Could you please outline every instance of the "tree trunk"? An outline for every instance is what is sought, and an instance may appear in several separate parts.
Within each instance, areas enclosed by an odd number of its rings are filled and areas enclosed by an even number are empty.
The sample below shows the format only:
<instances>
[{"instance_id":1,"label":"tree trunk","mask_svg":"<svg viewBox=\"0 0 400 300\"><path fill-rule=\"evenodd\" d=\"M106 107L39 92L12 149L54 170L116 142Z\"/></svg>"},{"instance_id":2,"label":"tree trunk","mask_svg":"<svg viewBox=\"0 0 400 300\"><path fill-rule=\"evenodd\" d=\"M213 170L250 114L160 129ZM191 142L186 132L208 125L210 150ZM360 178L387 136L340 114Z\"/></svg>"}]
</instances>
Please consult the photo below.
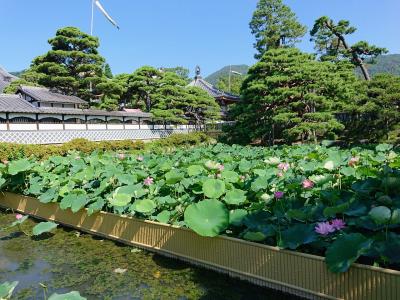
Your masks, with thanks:
<instances>
[{"instance_id":1,"label":"tree trunk","mask_svg":"<svg viewBox=\"0 0 400 300\"><path fill-rule=\"evenodd\" d=\"M351 52L353 59L357 64L360 68L365 79L365 80L370 81L371 79L370 75L364 63L361 58L359 58L357 54L355 52L351 51ZM350 49L343 36L341 35L338 36L339 39L342 43L345 49L348 50Z\"/></svg>"}]
</instances>

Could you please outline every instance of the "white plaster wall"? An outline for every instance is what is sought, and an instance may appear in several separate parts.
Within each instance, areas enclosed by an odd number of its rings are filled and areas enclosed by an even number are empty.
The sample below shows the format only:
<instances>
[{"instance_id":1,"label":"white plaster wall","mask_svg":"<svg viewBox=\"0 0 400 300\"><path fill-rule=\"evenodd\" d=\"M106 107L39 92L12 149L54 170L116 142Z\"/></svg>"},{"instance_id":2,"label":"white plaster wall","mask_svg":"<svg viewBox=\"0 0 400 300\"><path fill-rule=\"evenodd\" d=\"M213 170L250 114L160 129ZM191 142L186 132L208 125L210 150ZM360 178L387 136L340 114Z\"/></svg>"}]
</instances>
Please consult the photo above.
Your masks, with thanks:
<instances>
[{"instance_id":1,"label":"white plaster wall","mask_svg":"<svg viewBox=\"0 0 400 300\"><path fill-rule=\"evenodd\" d=\"M86 125L84 124L70 124L66 123L65 125L65 129L68 130L86 130Z\"/></svg>"},{"instance_id":2,"label":"white plaster wall","mask_svg":"<svg viewBox=\"0 0 400 300\"><path fill-rule=\"evenodd\" d=\"M3 123L0 123L0 131L5 130L7 130L7 124Z\"/></svg>"},{"instance_id":3,"label":"white plaster wall","mask_svg":"<svg viewBox=\"0 0 400 300\"><path fill-rule=\"evenodd\" d=\"M39 124L39 130L63 130L63 124Z\"/></svg>"},{"instance_id":4,"label":"white plaster wall","mask_svg":"<svg viewBox=\"0 0 400 300\"><path fill-rule=\"evenodd\" d=\"M23 130L28 131L37 130L36 124L34 123L30 123L26 124L27 123L23 124L10 124L10 130Z\"/></svg>"},{"instance_id":5,"label":"white plaster wall","mask_svg":"<svg viewBox=\"0 0 400 300\"><path fill-rule=\"evenodd\" d=\"M146 125L144 124L139 127L142 129L155 129L154 126L155 125Z\"/></svg>"},{"instance_id":6,"label":"white plaster wall","mask_svg":"<svg viewBox=\"0 0 400 300\"><path fill-rule=\"evenodd\" d=\"M125 129L130 130L132 130L139 129L139 125L127 124L125 125Z\"/></svg>"},{"instance_id":7,"label":"white plaster wall","mask_svg":"<svg viewBox=\"0 0 400 300\"><path fill-rule=\"evenodd\" d=\"M108 129L113 130L119 130L124 129L123 126L123 124L109 124L107 125Z\"/></svg>"},{"instance_id":8,"label":"white plaster wall","mask_svg":"<svg viewBox=\"0 0 400 300\"><path fill-rule=\"evenodd\" d=\"M164 125L154 125L154 129L164 129Z\"/></svg>"},{"instance_id":9,"label":"white plaster wall","mask_svg":"<svg viewBox=\"0 0 400 300\"><path fill-rule=\"evenodd\" d=\"M106 124L88 124L88 129L91 130L105 130L106 128Z\"/></svg>"}]
</instances>

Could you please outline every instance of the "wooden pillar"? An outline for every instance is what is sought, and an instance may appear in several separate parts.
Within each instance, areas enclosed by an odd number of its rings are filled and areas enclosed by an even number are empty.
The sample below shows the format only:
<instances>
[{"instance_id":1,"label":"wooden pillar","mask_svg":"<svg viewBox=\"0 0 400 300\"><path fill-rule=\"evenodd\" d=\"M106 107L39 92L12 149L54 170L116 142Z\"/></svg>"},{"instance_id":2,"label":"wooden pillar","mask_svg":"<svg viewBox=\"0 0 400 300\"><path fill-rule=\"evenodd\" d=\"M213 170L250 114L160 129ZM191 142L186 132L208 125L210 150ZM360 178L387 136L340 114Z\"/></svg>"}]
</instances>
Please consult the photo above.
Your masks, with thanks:
<instances>
[{"instance_id":1,"label":"wooden pillar","mask_svg":"<svg viewBox=\"0 0 400 300\"><path fill-rule=\"evenodd\" d=\"M6 113L6 125L8 132L10 129L10 124L9 113Z\"/></svg>"},{"instance_id":2,"label":"wooden pillar","mask_svg":"<svg viewBox=\"0 0 400 300\"><path fill-rule=\"evenodd\" d=\"M122 117L123 127L124 131L126 129L125 124L125 117Z\"/></svg>"},{"instance_id":3,"label":"wooden pillar","mask_svg":"<svg viewBox=\"0 0 400 300\"><path fill-rule=\"evenodd\" d=\"M87 115L85 115L85 118L86 130L88 130L88 122Z\"/></svg>"},{"instance_id":4,"label":"wooden pillar","mask_svg":"<svg viewBox=\"0 0 400 300\"><path fill-rule=\"evenodd\" d=\"M164 125L164 130L168 129L166 127L166 121L167 120L163 119Z\"/></svg>"},{"instance_id":5,"label":"wooden pillar","mask_svg":"<svg viewBox=\"0 0 400 300\"><path fill-rule=\"evenodd\" d=\"M108 118L106 115L105 118L106 130L108 130Z\"/></svg>"},{"instance_id":6,"label":"wooden pillar","mask_svg":"<svg viewBox=\"0 0 400 300\"><path fill-rule=\"evenodd\" d=\"M138 121L139 125L139 129L141 129L141 118L139 116Z\"/></svg>"},{"instance_id":7,"label":"wooden pillar","mask_svg":"<svg viewBox=\"0 0 400 300\"><path fill-rule=\"evenodd\" d=\"M63 129L63 130L67 129L65 127L65 115L62 115Z\"/></svg>"},{"instance_id":8,"label":"wooden pillar","mask_svg":"<svg viewBox=\"0 0 400 300\"><path fill-rule=\"evenodd\" d=\"M39 121L38 114L36 114L36 128L39 132Z\"/></svg>"}]
</instances>

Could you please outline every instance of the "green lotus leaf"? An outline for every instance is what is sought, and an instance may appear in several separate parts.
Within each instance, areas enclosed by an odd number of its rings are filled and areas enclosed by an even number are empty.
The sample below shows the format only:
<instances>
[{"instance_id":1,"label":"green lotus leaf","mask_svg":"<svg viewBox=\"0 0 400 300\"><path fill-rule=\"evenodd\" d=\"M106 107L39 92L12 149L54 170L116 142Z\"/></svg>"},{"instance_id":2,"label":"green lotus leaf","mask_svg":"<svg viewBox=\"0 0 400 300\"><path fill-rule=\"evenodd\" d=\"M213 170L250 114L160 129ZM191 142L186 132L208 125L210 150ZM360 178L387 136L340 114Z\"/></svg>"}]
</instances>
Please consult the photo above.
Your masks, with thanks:
<instances>
[{"instance_id":1,"label":"green lotus leaf","mask_svg":"<svg viewBox=\"0 0 400 300\"><path fill-rule=\"evenodd\" d=\"M269 212L263 211L256 211L250 213L244 218L243 223L246 226L250 229L254 231L259 231L259 229L269 222L271 218L271 214Z\"/></svg>"},{"instance_id":2,"label":"green lotus leaf","mask_svg":"<svg viewBox=\"0 0 400 300\"><path fill-rule=\"evenodd\" d=\"M203 184L202 190L205 196L209 198L218 198L222 196L225 192L225 184L223 181L216 179L207 179Z\"/></svg>"},{"instance_id":3,"label":"green lotus leaf","mask_svg":"<svg viewBox=\"0 0 400 300\"><path fill-rule=\"evenodd\" d=\"M157 206L155 202L153 200L147 199L143 199L145 200L137 200L132 204L131 209L137 212L142 213L149 213L153 211Z\"/></svg>"},{"instance_id":4,"label":"green lotus leaf","mask_svg":"<svg viewBox=\"0 0 400 300\"><path fill-rule=\"evenodd\" d=\"M255 192L259 192L260 190L264 190L268 188L269 186L269 181L270 177L259 177L252 183L251 188L251 190Z\"/></svg>"},{"instance_id":5,"label":"green lotus leaf","mask_svg":"<svg viewBox=\"0 0 400 300\"><path fill-rule=\"evenodd\" d=\"M246 210L244 209L238 209L234 210L231 210L229 213L229 223L234 226L242 226L243 224L243 220L247 215L248 214Z\"/></svg>"},{"instance_id":6,"label":"green lotus leaf","mask_svg":"<svg viewBox=\"0 0 400 300\"><path fill-rule=\"evenodd\" d=\"M352 233L341 236L331 244L328 248L326 252L326 262L330 271L335 273L346 272L350 268L351 264L357 260L360 256L366 253L370 248L372 244L373 240L367 238L359 233Z\"/></svg>"},{"instance_id":7,"label":"green lotus leaf","mask_svg":"<svg viewBox=\"0 0 400 300\"><path fill-rule=\"evenodd\" d=\"M58 224L48 221L50 222L42 222L34 226L32 230L33 235L36 236L49 232L56 228L58 225Z\"/></svg>"},{"instance_id":8,"label":"green lotus leaf","mask_svg":"<svg viewBox=\"0 0 400 300\"><path fill-rule=\"evenodd\" d=\"M198 234L202 236L214 237L218 235L228 227L229 221L229 213L224 204L218 200L212 199L207 199L194 204L189 205L185 211L184 216L184 220L187 226Z\"/></svg>"},{"instance_id":9,"label":"green lotus leaf","mask_svg":"<svg viewBox=\"0 0 400 300\"><path fill-rule=\"evenodd\" d=\"M131 185L137 183L138 179L136 174L117 174L116 177L120 184L127 185Z\"/></svg>"},{"instance_id":10,"label":"green lotus leaf","mask_svg":"<svg viewBox=\"0 0 400 300\"><path fill-rule=\"evenodd\" d=\"M192 165L187 168L187 172L189 176L194 176L202 174L205 170L202 166L198 165Z\"/></svg>"},{"instance_id":11,"label":"green lotus leaf","mask_svg":"<svg viewBox=\"0 0 400 300\"><path fill-rule=\"evenodd\" d=\"M392 263L400 263L400 236L393 233L391 233L390 235L389 233L387 240L382 241L378 242L374 242L373 247L374 249L380 257L384 257L386 260L391 262Z\"/></svg>"},{"instance_id":12,"label":"green lotus leaf","mask_svg":"<svg viewBox=\"0 0 400 300\"><path fill-rule=\"evenodd\" d=\"M184 174L176 170L172 170L165 174L166 183L169 184L175 184L179 182L184 178Z\"/></svg>"},{"instance_id":13,"label":"green lotus leaf","mask_svg":"<svg viewBox=\"0 0 400 300\"><path fill-rule=\"evenodd\" d=\"M239 174L233 171L227 170L225 170L221 172L221 177L224 181L232 183L236 183L239 179Z\"/></svg>"},{"instance_id":14,"label":"green lotus leaf","mask_svg":"<svg viewBox=\"0 0 400 300\"><path fill-rule=\"evenodd\" d=\"M19 159L21 160L17 160L11 161L8 165L8 173L11 175L15 175L19 173L24 172L30 169L31 169L32 165L28 159Z\"/></svg>"},{"instance_id":15,"label":"green lotus leaf","mask_svg":"<svg viewBox=\"0 0 400 300\"><path fill-rule=\"evenodd\" d=\"M304 244L308 244L316 240L317 238L313 225L305 224L296 224L281 232L281 240L278 245L283 248L288 248L293 250Z\"/></svg>"},{"instance_id":16,"label":"green lotus leaf","mask_svg":"<svg viewBox=\"0 0 400 300\"><path fill-rule=\"evenodd\" d=\"M375 207L370 210L369 215L376 224L380 225L388 223L390 221L391 217L392 214L390 209L385 206L377 206L379 207Z\"/></svg>"},{"instance_id":17,"label":"green lotus leaf","mask_svg":"<svg viewBox=\"0 0 400 300\"><path fill-rule=\"evenodd\" d=\"M344 175L345 176L355 176L356 174L356 170L354 168L350 167L344 167L340 169L340 173Z\"/></svg>"},{"instance_id":18,"label":"green lotus leaf","mask_svg":"<svg viewBox=\"0 0 400 300\"><path fill-rule=\"evenodd\" d=\"M249 171L250 171L250 170L252 166L250 162L246 160L241 160L239 164L239 168L240 172L245 173Z\"/></svg>"},{"instance_id":19,"label":"green lotus leaf","mask_svg":"<svg viewBox=\"0 0 400 300\"><path fill-rule=\"evenodd\" d=\"M1 284L0 285L0 299L10 299L16 286L17 286L19 282L17 281L11 282L7 282L7 281Z\"/></svg>"},{"instance_id":20,"label":"green lotus leaf","mask_svg":"<svg viewBox=\"0 0 400 300\"><path fill-rule=\"evenodd\" d=\"M169 221L171 216L171 212L167 210L165 210L161 212L156 216L156 220L161 223L168 224Z\"/></svg>"},{"instance_id":21,"label":"green lotus leaf","mask_svg":"<svg viewBox=\"0 0 400 300\"><path fill-rule=\"evenodd\" d=\"M381 145L377 145L375 149L377 150L375 151L381 152L385 152L390 151L393 147L393 145L387 144L379 144Z\"/></svg>"},{"instance_id":22,"label":"green lotus leaf","mask_svg":"<svg viewBox=\"0 0 400 300\"><path fill-rule=\"evenodd\" d=\"M48 299L49 300L86 300L87 298L81 296L80 293L76 291L74 291L64 294L59 294L55 293L51 295Z\"/></svg>"},{"instance_id":23,"label":"green lotus leaf","mask_svg":"<svg viewBox=\"0 0 400 300\"><path fill-rule=\"evenodd\" d=\"M39 201L42 203L49 203L58 198L58 192L56 188L51 188L39 196Z\"/></svg>"},{"instance_id":24,"label":"green lotus leaf","mask_svg":"<svg viewBox=\"0 0 400 300\"><path fill-rule=\"evenodd\" d=\"M392 215L390 220L390 224L400 224L400 209L395 209L394 211L393 209Z\"/></svg>"},{"instance_id":25,"label":"green lotus leaf","mask_svg":"<svg viewBox=\"0 0 400 300\"><path fill-rule=\"evenodd\" d=\"M324 216L327 217L334 217L338 214L342 214L343 213L349 208L350 204L348 203L344 203L333 207L326 207L323 212Z\"/></svg>"},{"instance_id":26,"label":"green lotus leaf","mask_svg":"<svg viewBox=\"0 0 400 300\"><path fill-rule=\"evenodd\" d=\"M251 241L260 242L266 239L267 237L261 232L255 232L247 231L243 236L244 239Z\"/></svg>"},{"instance_id":27,"label":"green lotus leaf","mask_svg":"<svg viewBox=\"0 0 400 300\"><path fill-rule=\"evenodd\" d=\"M242 190L238 189L235 189L228 191L224 197L224 201L228 204L233 205L239 205L245 202L246 200L246 192Z\"/></svg>"}]
</instances>

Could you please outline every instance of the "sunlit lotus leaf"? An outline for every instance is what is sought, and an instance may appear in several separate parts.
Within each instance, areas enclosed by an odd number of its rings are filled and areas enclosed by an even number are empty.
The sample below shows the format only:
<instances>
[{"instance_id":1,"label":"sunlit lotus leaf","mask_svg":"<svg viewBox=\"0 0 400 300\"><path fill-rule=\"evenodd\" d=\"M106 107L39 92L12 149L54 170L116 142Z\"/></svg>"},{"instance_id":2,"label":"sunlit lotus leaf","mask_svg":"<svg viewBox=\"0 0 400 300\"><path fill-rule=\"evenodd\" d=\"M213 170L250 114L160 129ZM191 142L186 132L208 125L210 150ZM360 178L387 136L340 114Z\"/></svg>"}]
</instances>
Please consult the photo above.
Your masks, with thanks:
<instances>
[{"instance_id":1,"label":"sunlit lotus leaf","mask_svg":"<svg viewBox=\"0 0 400 300\"><path fill-rule=\"evenodd\" d=\"M50 222L42 222L33 227L32 232L34 236L37 236L51 231L57 227L58 225L58 224L48 221Z\"/></svg>"},{"instance_id":2,"label":"sunlit lotus leaf","mask_svg":"<svg viewBox=\"0 0 400 300\"><path fill-rule=\"evenodd\" d=\"M187 226L200 235L205 236L214 237L218 235L228 227L229 221L229 213L224 204L218 200L212 199L207 199L209 200L204 200L197 203L189 205L184 214L184 220Z\"/></svg>"},{"instance_id":3,"label":"sunlit lotus leaf","mask_svg":"<svg viewBox=\"0 0 400 300\"><path fill-rule=\"evenodd\" d=\"M218 198L222 196L225 192L225 184L223 181L216 179L208 179L203 183L203 187L202 189L205 196L209 198Z\"/></svg>"}]
</instances>

